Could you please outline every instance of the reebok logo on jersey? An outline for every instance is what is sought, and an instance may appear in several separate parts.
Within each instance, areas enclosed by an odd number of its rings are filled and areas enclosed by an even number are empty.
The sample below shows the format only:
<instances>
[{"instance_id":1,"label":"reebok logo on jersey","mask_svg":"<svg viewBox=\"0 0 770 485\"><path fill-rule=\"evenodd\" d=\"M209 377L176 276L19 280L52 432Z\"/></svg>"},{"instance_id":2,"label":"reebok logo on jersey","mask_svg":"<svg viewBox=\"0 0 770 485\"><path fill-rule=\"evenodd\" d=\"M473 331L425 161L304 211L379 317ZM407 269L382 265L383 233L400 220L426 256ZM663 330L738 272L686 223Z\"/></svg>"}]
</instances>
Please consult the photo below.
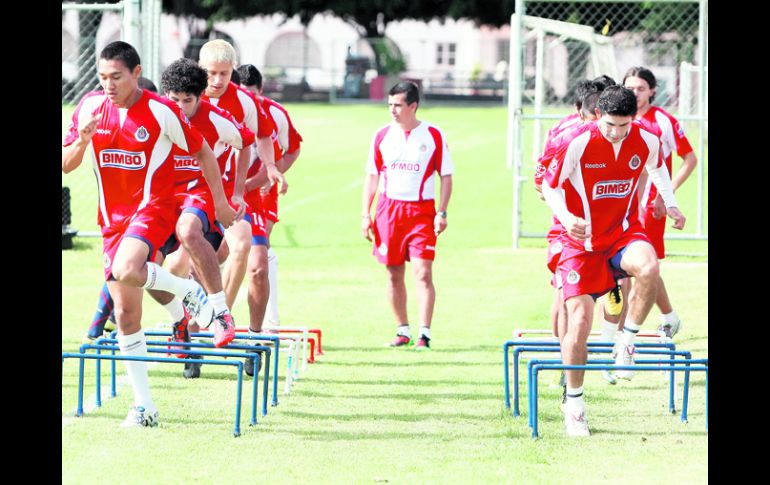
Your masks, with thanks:
<instances>
[{"instance_id":1,"label":"reebok logo on jersey","mask_svg":"<svg viewBox=\"0 0 770 485\"><path fill-rule=\"evenodd\" d=\"M190 156L174 156L174 166L175 170L200 171L200 166L198 161L194 157Z\"/></svg>"},{"instance_id":2,"label":"reebok logo on jersey","mask_svg":"<svg viewBox=\"0 0 770 485\"><path fill-rule=\"evenodd\" d=\"M111 130L107 129L98 128L97 130L96 128L96 134L101 135L111 135Z\"/></svg>"},{"instance_id":3,"label":"reebok logo on jersey","mask_svg":"<svg viewBox=\"0 0 770 485\"><path fill-rule=\"evenodd\" d=\"M144 168L146 164L145 152L130 152L122 150L110 149L112 150L102 150L100 153L100 159L99 161L100 167L107 168L117 168L131 170L140 170Z\"/></svg>"},{"instance_id":4,"label":"reebok logo on jersey","mask_svg":"<svg viewBox=\"0 0 770 485\"><path fill-rule=\"evenodd\" d=\"M593 200L603 199L604 198L625 198L631 193L632 183L632 179L627 180L621 180L601 181L596 183L593 188Z\"/></svg>"},{"instance_id":5,"label":"reebok logo on jersey","mask_svg":"<svg viewBox=\"0 0 770 485\"><path fill-rule=\"evenodd\" d=\"M389 170L392 170L406 172L415 172L415 173L420 171L420 167L419 163L415 162L410 162L406 161L396 160L390 164Z\"/></svg>"},{"instance_id":6,"label":"reebok logo on jersey","mask_svg":"<svg viewBox=\"0 0 770 485\"><path fill-rule=\"evenodd\" d=\"M583 166L587 169L595 169L606 168L606 163L587 163Z\"/></svg>"}]
</instances>

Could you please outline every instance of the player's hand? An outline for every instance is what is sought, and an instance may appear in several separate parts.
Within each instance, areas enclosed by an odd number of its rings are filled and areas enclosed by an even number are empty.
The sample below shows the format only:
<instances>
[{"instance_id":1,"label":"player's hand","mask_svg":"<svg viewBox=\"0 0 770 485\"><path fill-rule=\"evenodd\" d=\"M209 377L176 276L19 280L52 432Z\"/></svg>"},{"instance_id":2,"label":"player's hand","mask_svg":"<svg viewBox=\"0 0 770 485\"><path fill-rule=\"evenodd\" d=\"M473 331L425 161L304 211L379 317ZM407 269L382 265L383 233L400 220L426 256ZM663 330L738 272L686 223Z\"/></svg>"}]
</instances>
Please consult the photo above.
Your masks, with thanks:
<instances>
[{"instance_id":1,"label":"player's hand","mask_svg":"<svg viewBox=\"0 0 770 485\"><path fill-rule=\"evenodd\" d=\"M577 217L573 217L573 219L568 221L562 221L563 224L569 236L576 240L581 241L588 239L591 235L590 228L590 224L587 224L585 220L581 218Z\"/></svg>"},{"instance_id":2,"label":"player's hand","mask_svg":"<svg viewBox=\"0 0 770 485\"><path fill-rule=\"evenodd\" d=\"M244 201L243 196L239 195L233 195L231 199L231 207L236 208L236 214L235 218L234 223L240 221L245 213L246 205Z\"/></svg>"},{"instance_id":3,"label":"player's hand","mask_svg":"<svg viewBox=\"0 0 770 485\"><path fill-rule=\"evenodd\" d=\"M367 216L362 216L361 221L361 228L362 236L369 241L373 241L372 236L373 236L372 225L372 221L369 215L365 215Z\"/></svg>"},{"instance_id":4,"label":"player's hand","mask_svg":"<svg viewBox=\"0 0 770 485\"><path fill-rule=\"evenodd\" d=\"M275 184L280 182L281 185L278 192L282 195L286 193L288 189L288 185L286 180L283 174L279 171L275 165L271 165L266 167L267 175L271 185Z\"/></svg>"},{"instance_id":5,"label":"player's hand","mask_svg":"<svg viewBox=\"0 0 770 485\"><path fill-rule=\"evenodd\" d=\"M653 210L653 219L660 219L666 215L666 209L665 204L660 194L658 194L654 201Z\"/></svg>"},{"instance_id":6,"label":"player's hand","mask_svg":"<svg viewBox=\"0 0 770 485\"><path fill-rule=\"evenodd\" d=\"M544 201L545 199L544 195L542 193L542 184L539 184L535 183L535 189L539 198Z\"/></svg>"},{"instance_id":7,"label":"player's hand","mask_svg":"<svg viewBox=\"0 0 770 485\"><path fill-rule=\"evenodd\" d=\"M96 132L96 128L98 124L98 122L102 117L102 112L92 116L86 123L86 124L78 129L79 135L80 140L85 144L89 143L92 138Z\"/></svg>"},{"instance_id":8,"label":"player's hand","mask_svg":"<svg viewBox=\"0 0 770 485\"><path fill-rule=\"evenodd\" d=\"M230 227L236 220L236 210L233 209L226 200L221 203L215 205L215 209L216 219L218 221L226 228Z\"/></svg>"},{"instance_id":9,"label":"player's hand","mask_svg":"<svg viewBox=\"0 0 770 485\"><path fill-rule=\"evenodd\" d=\"M434 232L437 236L444 231L445 231L448 225L447 219L443 217L437 213L434 218Z\"/></svg>"},{"instance_id":10,"label":"player's hand","mask_svg":"<svg viewBox=\"0 0 770 485\"><path fill-rule=\"evenodd\" d=\"M684 228L686 219L685 217L677 207L671 207L667 209L668 218L669 217L674 220L674 222L671 227L680 230Z\"/></svg>"}]
</instances>

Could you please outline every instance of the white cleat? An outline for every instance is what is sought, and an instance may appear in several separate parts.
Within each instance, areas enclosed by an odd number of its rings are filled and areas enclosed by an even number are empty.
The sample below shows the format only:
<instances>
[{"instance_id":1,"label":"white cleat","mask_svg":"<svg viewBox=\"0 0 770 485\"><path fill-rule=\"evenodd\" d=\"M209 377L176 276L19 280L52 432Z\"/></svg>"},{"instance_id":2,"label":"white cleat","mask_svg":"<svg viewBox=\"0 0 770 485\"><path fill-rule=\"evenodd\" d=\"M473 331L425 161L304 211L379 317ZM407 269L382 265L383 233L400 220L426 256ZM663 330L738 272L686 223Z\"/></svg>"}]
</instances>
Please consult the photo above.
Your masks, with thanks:
<instances>
[{"instance_id":1,"label":"white cleat","mask_svg":"<svg viewBox=\"0 0 770 485\"><path fill-rule=\"evenodd\" d=\"M626 366L630 365L634 365L635 361L634 360L635 347L633 344L627 345L620 341L616 343L616 344L613 350L613 356L616 365L622 365ZM615 370L615 378L629 380L634 376L634 370Z\"/></svg>"},{"instance_id":2,"label":"white cleat","mask_svg":"<svg viewBox=\"0 0 770 485\"><path fill-rule=\"evenodd\" d=\"M585 408L581 409L575 409L571 406L564 406L564 411L565 428L567 436L572 437L587 437L591 434L588 426L587 415Z\"/></svg>"},{"instance_id":3,"label":"white cleat","mask_svg":"<svg viewBox=\"0 0 770 485\"><path fill-rule=\"evenodd\" d=\"M602 370L601 373L602 378L612 385L615 385L617 382L611 371L607 370Z\"/></svg>"},{"instance_id":4,"label":"white cleat","mask_svg":"<svg viewBox=\"0 0 770 485\"><path fill-rule=\"evenodd\" d=\"M682 323L681 319L679 319L673 324L662 324L658 327L658 331L664 333L667 338L673 338L679 331L681 329Z\"/></svg>"},{"instance_id":5,"label":"white cleat","mask_svg":"<svg viewBox=\"0 0 770 485\"><path fill-rule=\"evenodd\" d=\"M205 291L196 281L189 279L190 288L182 300L183 305L192 318L202 327L208 328L216 316L213 305L210 301Z\"/></svg>"},{"instance_id":6,"label":"white cleat","mask_svg":"<svg viewBox=\"0 0 770 485\"><path fill-rule=\"evenodd\" d=\"M124 428L141 427L154 427L158 426L158 411L150 412L146 411L144 407L137 406L130 407L128 415L121 424L120 427Z\"/></svg>"}]
</instances>

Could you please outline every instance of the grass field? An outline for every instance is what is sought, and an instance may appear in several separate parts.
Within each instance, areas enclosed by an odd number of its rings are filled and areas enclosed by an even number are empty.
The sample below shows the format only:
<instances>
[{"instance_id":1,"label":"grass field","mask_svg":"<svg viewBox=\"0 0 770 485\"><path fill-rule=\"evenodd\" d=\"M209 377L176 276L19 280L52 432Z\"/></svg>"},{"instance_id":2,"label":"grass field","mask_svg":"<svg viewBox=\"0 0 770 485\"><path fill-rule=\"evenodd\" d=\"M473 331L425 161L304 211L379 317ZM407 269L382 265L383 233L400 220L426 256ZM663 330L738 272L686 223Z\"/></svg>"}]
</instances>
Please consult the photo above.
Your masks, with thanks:
<instances>
[{"instance_id":1,"label":"grass field","mask_svg":"<svg viewBox=\"0 0 770 485\"><path fill-rule=\"evenodd\" d=\"M245 394L241 438L231 437L235 388L232 372L204 366L202 378L191 382L181 378L181 365L160 364L150 370L153 396L160 409L161 427L128 431L117 427L131 401L127 383L97 411L75 419L78 364L67 360L62 387L62 483L255 483L259 481L337 483L707 483L709 438L704 428L705 378L699 373L692 376L688 425L666 412L667 386L659 373L640 373L632 381L610 386L590 372L585 383L592 438L578 441L565 439L558 404L561 390L547 386L552 377L546 373L541 379L540 440L531 440L524 402L522 418L513 418L503 405L502 344L516 327L547 328L551 294L541 241L530 240L518 251L511 250L511 174L505 165L505 108L422 107L418 115L441 126L447 135L456 170L447 232L440 238L434 276L438 295L430 353L384 347L395 331L384 294L385 270L375 262L358 230L361 190L368 144L375 129L389 121L385 107L326 105L288 105L294 121L305 140L299 161L288 174L290 190L281 202L281 220L271 238L280 260L281 317L285 325L306 325L323 329L325 354L312 364L293 389L255 428L248 427L249 393ZM75 250L62 252L62 350L75 350L93 312L102 277L99 239L77 237ZM685 323L676 343L699 357L708 357L708 262L706 257L667 257L661 268L673 302ZM525 223L545 232L549 214L526 184ZM145 328L167 320L164 310L150 301L143 310ZM672 241L667 245L676 251L707 253L706 241ZM245 300L233 308L239 326L248 321ZM62 181L82 177L94 184L90 167L82 167ZM87 362L86 395L93 394L93 362ZM678 195L690 205L695 182L688 182ZM416 315L413 285L407 278L410 316ZM654 308L644 328L657 326L658 311ZM86 220L72 224L85 229Z\"/></svg>"}]
</instances>

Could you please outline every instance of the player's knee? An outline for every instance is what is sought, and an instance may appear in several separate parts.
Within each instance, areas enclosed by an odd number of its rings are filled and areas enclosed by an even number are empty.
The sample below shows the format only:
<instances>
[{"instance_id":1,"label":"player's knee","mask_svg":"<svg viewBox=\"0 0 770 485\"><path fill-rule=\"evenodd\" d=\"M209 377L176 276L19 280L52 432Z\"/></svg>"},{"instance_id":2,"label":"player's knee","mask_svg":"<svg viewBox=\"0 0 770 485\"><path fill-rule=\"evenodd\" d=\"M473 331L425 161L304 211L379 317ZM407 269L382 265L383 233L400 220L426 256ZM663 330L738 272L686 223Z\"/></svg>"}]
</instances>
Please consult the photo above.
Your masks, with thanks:
<instances>
[{"instance_id":1,"label":"player's knee","mask_svg":"<svg viewBox=\"0 0 770 485\"><path fill-rule=\"evenodd\" d=\"M191 241L195 240L196 236L202 239L202 234L201 229L189 220L187 219L180 219L177 225L176 230L177 236L186 246Z\"/></svg>"},{"instance_id":2,"label":"player's knee","mask_svg":"<svg viewBox=\"0 0 770 485\"><path fill-rule=\"evenodd\" d=\"M138 330L141 316L141 308L128 308L124 307L120 308L116 306L114 310L115 319L119 329L125 334L131 334Z\"/></svg>"},{"instance_id":3,"label":"player's knee","mask_svg":"<svg viewBox=\"0 0 770 485\"><path fill-rule=\"evenodd\" d=\"M415 282L428 286L432 285L432 269L423 267L424 268L418 268L415 272Z\"/></svg>"},{"instance_id":4,"label":"player's knee","mask_svg":"<svg viewBox=\"0 0 770 485\"><path fill-rule=\"evenodd\" d=\"M249 264L247 269L248 277L253 280L258 281L267 281L268 277L268 267L266 262L259 261Z\"/></svg>"},{"instance_id":5,"label":"player's knee","mask_svg":"<svg viewBox=\"0 0 770 485\"><path fill-rule=\"evenodd\" d=\"M249 253L251 249L251 244L250 237L242 239L240 238L233 242L232 244L228 243L229 252L229 256L234 258L239 259L246 257Z\"/></svg>"},{"instance_id":6,"label":"player's knee","mask_svg":"<svg viewBox=\"0 0 770 485\"><path fill-rule=\"evenodd\" d=\"M636 273L634 276L639 280L654 281L656 282L659 278L660 274L659 269L659 261L655 258L649 258L638 265Z\"/></svg>"},{"instance_id":7,"label":"player's knee","mask_svg":"<svg viewBox=\"0 0 770 485\"><path fill-rule=\"evenodd\" d=\"M112 270L112 274L117 281L123 282L132 286L141 286L144 282L143 274L144 264L140 265L131 260L119 259L113 262Z\"/></svg>"}]
</instances>

